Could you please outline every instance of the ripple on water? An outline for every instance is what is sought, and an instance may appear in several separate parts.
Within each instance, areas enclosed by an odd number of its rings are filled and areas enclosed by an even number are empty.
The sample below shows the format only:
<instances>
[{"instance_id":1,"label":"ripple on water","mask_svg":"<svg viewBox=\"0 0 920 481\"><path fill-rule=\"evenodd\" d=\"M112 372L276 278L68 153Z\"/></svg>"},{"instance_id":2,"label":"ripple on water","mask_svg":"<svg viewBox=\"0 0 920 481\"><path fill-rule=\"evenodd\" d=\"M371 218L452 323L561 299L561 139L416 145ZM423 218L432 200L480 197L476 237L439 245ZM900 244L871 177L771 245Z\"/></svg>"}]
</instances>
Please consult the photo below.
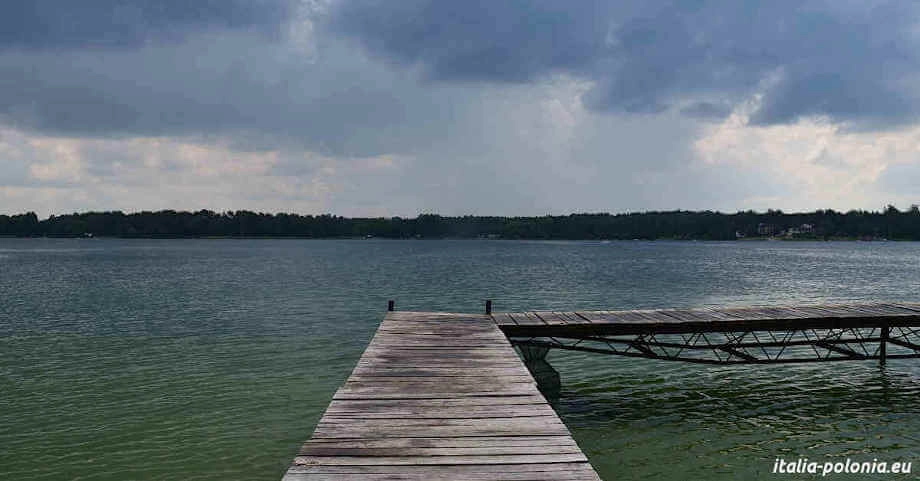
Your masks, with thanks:
<instances>
[{"instance_id":1,"label":"ripple on water","mask_svg":"<svg viewBox=\"0 0 920 481\"><path fill-rule=\"evenodd\" d=\"M612 358L601 359L554 353L551 362L562 373L563 391L554 406L601 473L611 479L636 479L677 476L680 470L665 460L694 458L693 466L708 477L731 479L741 473L753 477L766 477L776 456L821 458L880 458L911 460L920 446L915 432L918 394L917 369L910 361L894 361L883 369L870 362L772 366L714 367L659 361ZM624 472L619 462L635 467Z\"/></svg>"}]
</instances>

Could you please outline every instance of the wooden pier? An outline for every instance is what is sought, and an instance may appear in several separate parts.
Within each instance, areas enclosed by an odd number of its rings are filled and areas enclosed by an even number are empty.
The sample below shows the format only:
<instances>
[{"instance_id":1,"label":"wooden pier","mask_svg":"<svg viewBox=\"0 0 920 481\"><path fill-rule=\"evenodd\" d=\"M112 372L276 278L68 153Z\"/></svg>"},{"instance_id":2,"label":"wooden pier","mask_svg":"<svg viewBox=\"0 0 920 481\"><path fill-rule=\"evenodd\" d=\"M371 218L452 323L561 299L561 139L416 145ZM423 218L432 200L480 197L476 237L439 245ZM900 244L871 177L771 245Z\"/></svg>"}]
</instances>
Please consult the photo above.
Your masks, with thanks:
<instances>
[{"instance_id":1,"label":"wooden pier","mask_svg":"<svg viewBox=\"0 0 920 481\"><path fill-rule=\"evenodd\" d=\"M920 304L880 303L770 307L605 311L492 313L488 301L485 315L421 312L394 312L391 301L387 315L347 381L342 386L284 476L284 481L384 480L497 481L582 480L599 481L599 477L537 387L533 377L558 380L558 375L544 360L551 348L671 361L723 364L811 362L920 358ZM517 346L527 364L520 359L513 346Z\"/></svg>"},{"instance_id":2,"label":"wooden pier","mask_svg":"<svg viewBox=\"0 0 920 481\"><path fill-rule=\"evenodd\" d=\"M920 303L866 303L862 304L843 304L725 308L719 307L680 309L558 312L548 311L534 311L515 313L497 313L491 315L503 332L509 335L556 334L568 334L574 332L589 332L593 334L674 333L717 332L721 331L782 330L807 328L826 329L892 326L914 326L920 318Z\"/></svg>"},{"instance_id":3,"label":"wooden pier","mask_svg":"<svg viewBox=\"0 0 920 481\"><path fill-rule=\"evenodd\" d=\"M552 349L561 349L655 359L716 364L824 362L830 361L903 359L920 357L920 303L864 303L849 304L723 308L559 312L541 311L491 314L494 320L515 345Z\"/></svg>"},{"instance_id":4,"label":"wooden pier","mask_svg":"<svg viewBox=\"0 0 920 481\"><path fill-rule=\"evenodd\" d=\"M389 312L349 378L337 392L314 431L284 476L284 481L459 480L517 480L600 481L598 477L560 419L539 392L532 377L499 327L486 315L435 313Z\"/></svg>"}]
</instances>

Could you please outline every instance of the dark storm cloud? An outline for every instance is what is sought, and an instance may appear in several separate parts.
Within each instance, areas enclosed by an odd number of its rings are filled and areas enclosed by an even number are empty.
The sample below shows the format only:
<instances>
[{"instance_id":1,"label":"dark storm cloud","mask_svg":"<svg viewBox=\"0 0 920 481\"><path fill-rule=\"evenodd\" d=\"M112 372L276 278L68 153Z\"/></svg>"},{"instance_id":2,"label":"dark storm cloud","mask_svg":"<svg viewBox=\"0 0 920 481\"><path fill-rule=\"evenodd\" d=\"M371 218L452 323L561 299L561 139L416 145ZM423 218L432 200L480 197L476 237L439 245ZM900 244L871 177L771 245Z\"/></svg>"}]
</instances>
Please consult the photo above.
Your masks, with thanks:
<instances>
[{"instance_id":1,"label":"dark storm cloud","mask_svg":"<svg viewBox=\"0 0 920 481\"><path fill-rule=\"evenodd\" d=\"M0 34L0 124L53 135L88 137L174 136L187 137L230 137L236 149L270 149L284 143L333 155L360 156L405 149L416 136L434 139L440 130L431 123L454 110L454 95L419 90L407 75L328 41L317 55L312 50L321 39L292 35L299 28L311 29L310 19L298 16L304 12L290 1L236 1L154 2L138 1L52 2L41 0L34 5L0 6L0 25L11 31ZM131 15L112 13L119 9L131 11ZM264 35L269 31L279 31L282 35Z\"/></svg>"},{"instance_id":2,"label":"dark storm cloud","mask_svg":"<svg viewBox=\"0 0 920 481\"><path fill-rule=\"evenodd\" d=\"M152 41L167 39L180 39L186 32L210 29L252 29L273 34L289 16L292 6L290 0L92 0L85 1L67 0L5 1L0 9L0 48L24 48L28 49L55 48L68 49L86 47L134 47Z\"/></svg>"},{"instance_id":3,"label":"dark storm cloud","mask_svg":"<svg viewBox=\"0 0 920 481\"><path fill-rule=\"evenodd\" d=\"M739 102L762 93L761 106L751 119L758 124L787 123L806 115L826 115L835 119L874 126L913 120L920 108L914 86L918 72L918 5L912 2L688 1L605 2L491 1L445 2L426 0L399 2L363 0L338 3L331 13L330 30L355 39L369 51L398 64L419 66L432 80L525 82L561 72L596 82L585 98L586 106L601 111L655 113L688 101L697 105L687 110L689 115L726 113L726 109L703 108Z\"/></svg>"},{"instance_id":4,"label":"dark storm cloud","mask_svg":"<svg viewBox=\"0 0 920 481\"><path fill-rule=\"evenodd\" d=\"M236 149L273 149L282 144L332 155L363 156L405 150L423 139L430 144L450 134L443 126L463 116L479 92L447 87L420 88L408 73L369 61L360 53L330 45L312 60L300 49L286 42L274 42L248 32L193 37L179 44L147 46L133 50L8 52L0 53L0 124L53 135L100 138L146 136L230 138Z\"/></svg>"},{"instance_id":5,"label":"dark storm cloud","mask_svg":"<svg viewBox=\"0 0 920 481\"><path fill-rule=\"evenodd\" d=\"M520 82L529 81L554 69L579 71L593 66L604 53L604 42L611 10L604 2L594 0L574 3L546 1L466 1L462 2L415 0L397 1L358 1L339 2L332 14L330 28L358 39L370 51L400 63L423 63L430 78L442 80L475 80Z\"/></svg>"},{"instance_id":6,"label":"dark storm cloud","mask_svg":"<svg viewBox=\"0 0 920 481\"><path fill-rule=\"evenodd\" d=\"M314 10L287 0L244 1L240 0L158 1L125 0L63 1L4 2L0 8L0 123L30 130L74 136L230 136L244 144L272 146L280 138L333 155L363 155L410 150L450 135L471 104L491 89L536 85L558 73L589 81L592 86L581 101L596 112L657 113L673 110L694 118L718 119L757 94L761 95L750 121L760 124L788 123L804 115L830 115L833 119L877 127L912 121L920 109L915 86L919 72L917 10L914 3L751 1L578 1L340 1ZM301 46L291 35L300 26L309 34Z\"/></svg>"},{"instance_id":7,"label":"dark storm cloud","mask_svg":"<svg viewBox=\"0 0 920 481\"><path fill-rule=\"evenodd\" d=\"M680 113L689 117L704 119L719 119L728 115L732 111L732 106L727 103L704 102L697 102L680 109Z\"/></svg>"}]
</instances>

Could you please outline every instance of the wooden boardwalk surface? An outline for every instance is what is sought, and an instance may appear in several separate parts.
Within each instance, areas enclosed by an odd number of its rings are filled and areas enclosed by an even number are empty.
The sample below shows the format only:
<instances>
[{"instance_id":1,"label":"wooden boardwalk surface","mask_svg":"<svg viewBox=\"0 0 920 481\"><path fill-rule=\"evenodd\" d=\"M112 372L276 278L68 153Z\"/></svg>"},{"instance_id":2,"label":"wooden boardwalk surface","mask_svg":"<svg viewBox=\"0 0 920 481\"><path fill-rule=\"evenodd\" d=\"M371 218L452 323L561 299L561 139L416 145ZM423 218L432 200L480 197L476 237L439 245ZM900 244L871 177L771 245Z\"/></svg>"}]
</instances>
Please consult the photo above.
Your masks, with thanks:
<instances>
[{"instance_id":1,"label":"wooden boardwalk surface","mask_svg":"<svg viewBox=\"0 0 920 481\"><path fill-rule=\"evenodd\" d=\"M642 310L559 312L551 311L534 311L515 313L496 313L491 315L498 326L509 336L558 335L577 333L608 335L650 333L681 333L768 330L860 328L873 327L917 326L920 321L920 303L864 303L860 304L847 304L763 307Z\"/></svg>"},{"instance_id":2,"label":"wooden boardwalk surface","mask_svg":"<svg viewBox=\"0 0 920 481\"><path fill-rule=\"evenodd\" d=\"M560 419L539 392L531 376L493 319L485 315L434 313L389 312L352 373L336 394L314 431L286 473L283 481L313 481L352 480L358 481L407 480L509 481L570 480L600 480Z\"/></svg>"}]
</instances>

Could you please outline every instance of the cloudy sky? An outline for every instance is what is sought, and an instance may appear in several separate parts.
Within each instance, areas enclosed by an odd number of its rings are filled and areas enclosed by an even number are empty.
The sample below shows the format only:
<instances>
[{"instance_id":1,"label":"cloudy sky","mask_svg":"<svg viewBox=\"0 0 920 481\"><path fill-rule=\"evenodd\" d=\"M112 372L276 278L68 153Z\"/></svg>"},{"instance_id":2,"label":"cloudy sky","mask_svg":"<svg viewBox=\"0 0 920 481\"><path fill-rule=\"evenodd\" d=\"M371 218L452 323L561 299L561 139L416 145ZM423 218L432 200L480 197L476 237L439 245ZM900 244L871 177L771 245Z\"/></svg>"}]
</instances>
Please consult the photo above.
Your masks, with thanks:
<instances>
[{"instance_id":1,"label":"cloudy sky","mask_svg":"<svg viewBox=\"0 0 920 481\"><path fill-rule=\"evenodd\" d=\"M482 214L528 215L660 209L879 209L889 202L903 208L920 200L920 6L914 2L858 0L798 1L508 1L164 0L12 0L0 5L0 212L37 211L41 216L87 210L241 209L349 215Z\"/></svg>"}]
</instances>

